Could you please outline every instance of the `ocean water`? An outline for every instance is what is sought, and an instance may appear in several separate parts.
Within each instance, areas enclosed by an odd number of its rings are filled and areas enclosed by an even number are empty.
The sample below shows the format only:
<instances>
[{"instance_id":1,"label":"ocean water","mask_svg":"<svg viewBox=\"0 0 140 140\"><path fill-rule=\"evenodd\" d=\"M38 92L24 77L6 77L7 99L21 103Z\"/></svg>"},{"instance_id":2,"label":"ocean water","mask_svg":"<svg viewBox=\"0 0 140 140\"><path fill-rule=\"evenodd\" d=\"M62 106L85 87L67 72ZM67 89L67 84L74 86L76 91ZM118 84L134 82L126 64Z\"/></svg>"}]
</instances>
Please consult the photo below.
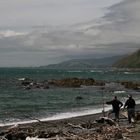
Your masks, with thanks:
<instances>
[{"instance_id":1,"label":"ocean water","mask_svg":"<svg viewBox=\"0 0 140 140\"><path fill-rule=\"evenodd\" d=\"M113 81L122 80L136 81L140 82L140 72L136 72L120 71L109 69L104 69L82 70L52 70L36 68L0 68L0 126L5 125L19 123L23 123L27 122L36 121L36 119L47 120L52 120L73 117L82 115L91 114L97 113L102 111L102 106L103 102L107 101L112 99L114 95L117 95L122 102L125 102L126 98L128 94L132 93L138 103L140 99L140 91L135 91L126 89ZM92 78L96 80L104 80L112 83L107 83L105 90L102 90L101 87L90 86L90 87L83 86L79 88L64 88L52 87L49 89L36 89L26 90L18 85L18 78L26 77L37 80L47 80L56 79L71 78L75 77L80 78ZM83 99L79 100L75 100L77 96L81 96ZM105 110L111 109L111 106L105 106Z\"/></svg>"}]
</instances>

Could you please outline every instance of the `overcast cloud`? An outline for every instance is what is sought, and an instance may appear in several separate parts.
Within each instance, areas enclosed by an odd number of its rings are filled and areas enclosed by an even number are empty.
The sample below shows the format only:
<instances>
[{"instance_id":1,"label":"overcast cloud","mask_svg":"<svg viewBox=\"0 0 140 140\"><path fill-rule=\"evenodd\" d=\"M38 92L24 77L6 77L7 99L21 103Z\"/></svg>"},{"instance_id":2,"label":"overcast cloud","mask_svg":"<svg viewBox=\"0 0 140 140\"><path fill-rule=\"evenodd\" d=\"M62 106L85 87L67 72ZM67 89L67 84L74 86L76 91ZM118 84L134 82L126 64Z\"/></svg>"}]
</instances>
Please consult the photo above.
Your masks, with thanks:
<instances>
[{"instance_id":1,"label":"overcast cloud","mask_svg":"<svg viewBox=\"0 0 140 140\"><path fill-rule=\"evenodd\" d=\"M140 4L139 0L123 0L125 1L115 0L11 0L0 0L0 16L1 20L0 29L0 67L7 66L34 66L47 65L52 63L56 63L74 58L81 58L108 56L121 54L128 53L132 52L140 48L140 27L139 29L140 21L140 9L139 11Z\"/></svg>"},{"instance_id":2,"label":"overcast cloud","mask_svg":"<svg viewBox=\"0 0 140 140\"><path fill-rule=\"evenodd\" d=\"M101 17L104 13L103 8L107 7L113 4L115 0L1 0L0 3L0 8L1 26L28 26L48 24L52 25L69 24L73 24L79 22L84 22L90 20L91 20L97 17Z\"/></svg>"}]
</instances>

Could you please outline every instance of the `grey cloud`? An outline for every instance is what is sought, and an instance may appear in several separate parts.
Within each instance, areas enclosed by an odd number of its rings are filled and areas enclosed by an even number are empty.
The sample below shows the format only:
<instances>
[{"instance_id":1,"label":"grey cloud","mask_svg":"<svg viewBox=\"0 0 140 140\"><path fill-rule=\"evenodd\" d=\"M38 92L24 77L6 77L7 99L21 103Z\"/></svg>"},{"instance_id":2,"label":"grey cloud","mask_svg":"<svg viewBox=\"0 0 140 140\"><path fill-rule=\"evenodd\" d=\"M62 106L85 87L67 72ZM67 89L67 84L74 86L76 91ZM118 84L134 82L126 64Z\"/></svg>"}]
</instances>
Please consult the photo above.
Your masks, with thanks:
<instances>
[{"instance_id":1,"label":"grey cloud","mask_svg":"<svg viewBox=\"0 0 140 140\"><path fill-rule=\"evenodd\" d=\"M85 57L93 55L93 51L89 49L86 48L91 40L92 42L92 37L90 36L86 36L83 32L75 31L75 32L67 30L61 30L46 32L43 31L45 30L39 30L37 31L33 31L25 35L10 37L4 37L0 39L0 60L1 58L0 64L4 66L8 65L9 66L13 66L11 65L17 66L21 66L21 65L25 66L29 66L30 64L34 66L41 65L46 65L52 63L61 62L59 61L66 60L72 58L76 58Z\"/></svg>"},{"instance_id":2,"label":"grey cloud","mask_svg":"<svg viewBox=\"0 0 140 140\"><path fill-rule=\"evenodd\" d=\"M89 6L94 9L88 11L89 13L83 14L80 10L74 18L78 18L79 22L81 19L81 15L79 21L79 13L84 17L88 14L90 15L87 19L94 18L89 23L85 18L81 21L86 21L79 24L75 24L72 26L59 26L55 27L46 25L39 26L45 17L45 21L50 20L48 23L50 23L54 20L49 19L56 13L58 9L55 9L54 13L48 13L41 8L49 5L53 8L60 8L62 11L59 13L62 19L56 19L58 22L65 23L60 20L67 20L70 24L69 20L73 20L61 9L61 5L65 6L64 0L59 1L55 0L49 1L39 1L39 11L36 11L37 6L36 3L33 3L34 0L29 0L29 4L26 9L24 6L27 5L26 0L22 3L23 5L23 9L20 14L16 13L16 9L12 9L13 15L16 15L11 20L8 24L12 25L15 21L18 27L20 25L22 20L24 26L26 21L30 23L34 28L29 30L27 34L18 36L4 37L0 38L0 66L27 66L34 65L32 66L46 65L51 63L55 63L73 58L77 58L86 57L84 58L93 57L100 57L129 53L136 50L140 47L140 27L139 29L140 21L140 12L138 9L140 6L140 2L137 0L125 0L120 3L115 5L110 8L105 17L102 12L97 10L95 13L97 16L92 15L95 9L92 7L93 1L77 0L67 1L66 9L70 10L71 6L75 4L75 9L81 1L81 9ZM98 3L98 6L105 7L105 1L99 0ZM19 6L18 0L14 0L12 7L17 2L16 8L19 9L18 4ZM5 9L1 7L2 1L0 1L0 11L4 10ZM46 14L39 17L40 11ZM8 14L6 12L3 14L0 13L0 15L6 16ZM72 14L77 12L74 8L72 13L67 14ZM8 19L2 21L3 24L8 21ZM101 16L103 14L103 18L96 18ZM33 14L34 15L30 20L30 16ZM27 17L24 15L25 13L28 14ZM19 19L19 16L21 16L21 22ZM33 6L32 11L30 8ZM67 18L63 18L67 15ZM74 22L78 22L75 19ZM17 24L18 20L20 24ZM8 4L6 7L8 8ZM94 2L98 1L96 0Z\"/></svg>"},{"instance_id":3,"label":"grey cloud","mask_svg":"<svg viewBox=\"0 0 140 140\"><path fill-rule=\"evenodd\" d=\"M19 0L4 0L6 1L2 0L0 2L0 8L1 26L9 26L9 24L12 26L30 26L35 25L50 24L54 25L63 24L73 24L78 22L82 22L100 17L104 15L104 11L103 7L107 7L115 2L115 0L104 0L106 1L98 0Z\"/></svg>"},{"instance_id":4,"label":"grey cloud","mask_svg":"<svg viewBox=\"0 0 140 140\"><path fill-rule=\"evenodd\" d=\"M109 51L115 54L120 54L131 53L135 51L139 48L140 48L140 43L136 44L138 43L125 42L121 42L119 43L115 43L111 44L113 43L109 44L98 44L97 47L99 51L99 49L102 50L103 53L105 50L109 52Z\"/></svg>"},{"instance_id":5,"label":"grey cloud","mask_svg":"<svg viewBox=\"0 0 140 140\"><path fill-rule=\"evenodd\" d=\"M43 32L43 33L39 31L40 32L34 32L34 31L30 33L26 35L25 35L10 37L4 37L0 39L0 45L1 53L8 51L17 51L17 52L21 51L29 52L29 51L33 52L38 51L38 52L45 51L60 51L69 49L69 47L78 48L79 43L81 43L81 44L87 41L88 40L87 36L86 39L83 34L78 32L75 33L71 32L69 33L65 31L59 31L47 33Z\"/></svg>"},{"instance_id":6,"label":"grey cloud","mask_svg":"<svg viewBox=\"0 0 140 140\"><path fill-rule=\"evenodd\" d=\"M140 43L139 36L140 38L140 27L139 29L140 21L140 12L139 8L140 6L140 2L137 0L132 1L130 0L125 0L119 4L116 5L111 7L110 9L110 13L109 13L104 17L106 21L107 20L111 22L98 27L101 29L101 32L99 36L99 40L102 42L106 43L127 42L136 43Z\"/></svg>"}]
</instances>

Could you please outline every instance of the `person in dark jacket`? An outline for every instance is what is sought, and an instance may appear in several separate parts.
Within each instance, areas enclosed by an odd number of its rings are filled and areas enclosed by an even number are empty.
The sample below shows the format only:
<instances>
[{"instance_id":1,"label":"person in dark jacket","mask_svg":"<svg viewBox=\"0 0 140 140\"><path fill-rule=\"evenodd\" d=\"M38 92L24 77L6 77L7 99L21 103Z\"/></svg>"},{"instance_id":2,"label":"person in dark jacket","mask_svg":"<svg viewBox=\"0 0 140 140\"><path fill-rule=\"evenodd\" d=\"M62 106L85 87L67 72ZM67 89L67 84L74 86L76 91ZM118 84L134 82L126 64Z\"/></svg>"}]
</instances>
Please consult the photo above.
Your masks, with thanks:
<instances>
[{"instance_id":1,"label":"person in dark jacket","mask_svg":"<svg viewBox=\"0 0 140 140\"><path fill-rule=\"evenodd\" d=\"M123 103L117 99L117 96L114 96L114 99L108 102L106 102L106 104L111 105L112 105L112 109L113 110L109 111L108 116L108 118L110 114L114 113L115 115L115 121L119 121L119 113L120 109L123 105Z\"/></svg>"},{"instance_id":2,"label":"person in dark jacket","mask_svg":"<svg viewBox=\"0 0 140 140\"><path fill-rule=\"evenodd\" d=\"M136 104L135 101L132 97L132 95L129 95L127 101L125 103L124 108L128 107L127 108L128 120L129 123L131 123L131 120L135 118L135 108Z\"/></svg>"}]
</instances>

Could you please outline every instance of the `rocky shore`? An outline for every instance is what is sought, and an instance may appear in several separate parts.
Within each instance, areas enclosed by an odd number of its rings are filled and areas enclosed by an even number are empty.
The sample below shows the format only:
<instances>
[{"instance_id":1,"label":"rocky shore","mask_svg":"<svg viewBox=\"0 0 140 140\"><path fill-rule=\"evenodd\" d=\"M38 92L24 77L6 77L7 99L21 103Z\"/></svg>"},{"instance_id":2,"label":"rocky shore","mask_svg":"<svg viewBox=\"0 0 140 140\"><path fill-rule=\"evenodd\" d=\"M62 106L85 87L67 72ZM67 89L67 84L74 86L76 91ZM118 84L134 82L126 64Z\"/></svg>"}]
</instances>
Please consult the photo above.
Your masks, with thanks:
<instances>
[{"instance_id":1,"label":"rocky shore","mask_svg":"<svg viewBox=\"0 0 140 140\"><path fill-rule=\"evenodd\" d=\"M51 121L41 122L43 121L37 120L39 121L35 123L23 124L16 124L18 125L10 126L0 127L0 139L3 140L139 140L140 136L140 122L138 117L137 120L134 124L128 124L127 120L124 116L120 115L120 121L116 122L112 119L105 117L104 118L102 113L98 114L96 114L78 117L66 119ZM137 105L137 109L139 109L140 105Z\"/></svg>"},{"instance_id":2,"label":"rocky shore","mask_svg":"<svg viewBox=\"0 0 140 140\"><path fill-rule=\"evenodd\" d=\"M42 121L38 119L36 119L37 122L25 124L18 124L11 126L6 126L0 127L0 140L139 140L140 138L140 105L137 105L136 122L132 124L128 124L127 118L122 115L120 115L120 120L119 122L115 122L113 121L115 120L104 117L102 113L98 114L96 114L65 119L50 121ZM21 87L27 90L38 88L40 88L47 89L52 87L52 86L69 88L85 86L98 86L102 89L105 90L109 90L111 91L113 89L106 89L111 87L106 85L111 83L104 81L98 81L94 79L86 79L72 78L56 80L56 79L40 81L27 78L22 78L17 81L17 86ZM116 81L115 83L119 84L125 88L137 90L139 91L140 89L140 83L138 82L124 81ZM79 96L78 95L77 99L81 99L83 97ZM110 117L113 118L113 116Z\"/></svg>"}]
</instances>

